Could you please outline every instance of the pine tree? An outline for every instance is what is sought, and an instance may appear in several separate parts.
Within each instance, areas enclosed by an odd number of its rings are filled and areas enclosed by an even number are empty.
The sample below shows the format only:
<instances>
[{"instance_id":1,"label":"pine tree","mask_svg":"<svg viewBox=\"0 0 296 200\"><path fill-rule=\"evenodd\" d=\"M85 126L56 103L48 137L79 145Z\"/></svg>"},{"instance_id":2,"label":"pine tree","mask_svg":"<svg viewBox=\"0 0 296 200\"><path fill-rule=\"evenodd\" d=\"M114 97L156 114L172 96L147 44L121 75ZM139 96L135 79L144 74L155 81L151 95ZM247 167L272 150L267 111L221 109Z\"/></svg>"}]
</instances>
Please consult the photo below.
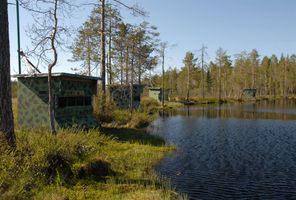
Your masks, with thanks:
<instances>
[{"instance_id":1,"label":"pine tree","mask_svg":"<svg viewBox=\"0 0 296 200\"><path fill-rule=\"evenodd\" d=\"M7 0L1 0L0 5L0 28L1 26L0 33L0 133L4 135L7 141L8 145L15 147L16 143L15 135L14 130L14 125L12 107L11 85L10 72L10 57L9 36L8 17L8 13L7 6L8 8Z\"/></svg>"},{"instance_id":2,"label":"pine tree","mask_svg":"<svg viewBox=\"0 0 296 200\"><path fill-rule=\"evenodd\" d=\"M184 59L183 60L185 70L186 68L187 74L187 79L186 83L187 81L186 96L186 100L189 101L190 95L191 84L192 78L192 71L196 64L196 60L198 59L194 58L194 54L191 52L187 52Z\"/></svg>"},{"instance_id":3,"label":"pine tree","mask_svg":"<svg viewBox=\"0 0 296 200\"><path fill-rule=\"evenodd\" d=\"M207 70L206 77L206 88L207 94L211 94L212 93L213 81L211 75L210 70Z\"/></svg>"}]
</instances>

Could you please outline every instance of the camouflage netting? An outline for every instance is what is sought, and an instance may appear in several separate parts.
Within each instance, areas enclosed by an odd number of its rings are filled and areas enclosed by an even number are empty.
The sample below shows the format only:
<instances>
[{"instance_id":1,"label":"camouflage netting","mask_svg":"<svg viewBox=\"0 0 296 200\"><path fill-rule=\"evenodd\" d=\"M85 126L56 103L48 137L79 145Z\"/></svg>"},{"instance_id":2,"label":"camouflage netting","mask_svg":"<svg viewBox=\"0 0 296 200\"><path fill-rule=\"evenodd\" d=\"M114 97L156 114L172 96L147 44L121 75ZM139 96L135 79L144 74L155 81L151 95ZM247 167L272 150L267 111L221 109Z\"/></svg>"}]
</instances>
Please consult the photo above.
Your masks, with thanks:
<instances>
[{"instance_id":1,"label":"camouflage netting","mask_svg":"<svg viewBox=\"0 0 296 200\"><path fill-rule=\"evenodd\" d=\"M109 86L109 92L112 99L119 108L128 108L130 104L130 97L131 89L129 85L113 85ZM143 94L143 85L133 85L133 106L134 108L138 108L140 106L141 96L142 92Z\"/></svg>"},{"instance_id":2,"label":"camouflage netting","mask_svg":"<svg viewBox=\"0 0 296 200\"><path fill-rule=\"evenodd\" d=\"M53 78L53 88L55 107L55 120L58 127L68 128L69 127L79 127L83 126L88 127L97 127L98 125L93 113L92 99L96 92L97 85L97 80L91 80L58 76ZM20 127L28 128L45 127L49 127L48 99L47 77L18 77L18 123Z\"/></svg>"},{"instance_id":3,"label":"camouflage netting","mask_svg":"<svg viewBox=\"0 0 296 200\"><path fill-rule=\"evenodd\" d=\"M252 88L248 89L244 89L242 94L242 98L245 99L251 99L256 97L256 89L250 89Z\"/></svg>"}]
</instances>

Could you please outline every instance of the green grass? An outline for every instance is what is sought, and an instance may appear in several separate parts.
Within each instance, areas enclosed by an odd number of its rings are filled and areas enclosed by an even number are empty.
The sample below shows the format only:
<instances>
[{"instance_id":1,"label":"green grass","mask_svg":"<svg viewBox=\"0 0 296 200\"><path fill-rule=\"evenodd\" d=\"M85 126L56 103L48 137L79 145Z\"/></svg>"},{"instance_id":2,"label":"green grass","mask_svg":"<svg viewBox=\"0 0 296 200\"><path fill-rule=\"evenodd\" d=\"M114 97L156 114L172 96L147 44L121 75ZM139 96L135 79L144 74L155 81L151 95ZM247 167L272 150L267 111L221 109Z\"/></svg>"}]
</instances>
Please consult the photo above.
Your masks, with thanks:
<instances>
[{"instance_id":1,"label":"green grass","mask_svg":"<svg viewBox=\"0 0 296 200\"><path fill-rule=\"evenodd\" d=\"M148 97L142 97L141 100L141 106L144 113L152 114L157 112L159 109L161 105L160 104L158 101L152 98Z\"/></svg>"},{"instance_id":2,"label":"green grass","mask_svg":"<svg viewBox=\"0 0 296 200\"><path fill-rule=\"evenodd\" d=\"M183 107L185 105L179 102L167 102L165 103L166 107L174 109L177 108Z\"/></svg>"},{"instance_id":3,"label":"green grass","mask_svg":"<svg viewBox=\"0 0 296 200\"><path fill-rule=\"evenodd\" d=\"M17 149L14 151L5 148L5 142L0 139L0 199L62 199L106 199L110 200L115 199L152 199L188 199L176 193L170 186L168 181L157 176L153 168L167 153L173 151L175 148L171 146L165 146L164 140L159 137L151 135L142 130L131 128L105 128L100 131L96 130L92 130L88 133L84 132L75 132L68 130L60 130L57 136L52 136L49 130L21 130L17 128L16 134L17 140ZM126 127L134 127L146 125L154 119L154 116L144 112L135 111L132 116L127 110L118 110L117 108L113 114L115 116L116 122ZM15 116L17 112L16 99L13 99L13 108Z\"/></svg>"},{"instance_id":4,"label":"green grass","mask_svg":"<svg viewBox=\"0 0 296 200\"><path fill-rule=\"evenodd\" d=\"M263 100L280 100L285 99L285 98L284 96L276 95L277 96L271 95L266 95L264 96L260 96L256 97L257 102L258 101ZM291 100L295 100L296 98L296 96L294 95L288 95L286 98L287 99Z\"/></svg>"},{"instance_id":5,"label":"green grass","mask_svg":"<svg viewBox=\"0 0 296 200\"><path fill-rule=\"evenodd\" d=\"M139 111L135 110L131 114L128 110L120 109L115 109L109 112L105 112L104 114L97 114L98 121L99 120L102 124L102 126L112 128L143 128L149 125L149 123L153 121L155 119L155 115L153 115Z\"/></svg>"},{"instance_id":6,"label":"green grass","mask_svg":"<svg viewBox=\"0 0 296 200\"><path fill-rule=\"evenodd\" d=\"M102 131L105 134L114 137L119 141L132 143L143 144L151 145L156 146L164 146L165 144L164 140L161 138L157 136L148 134L147 133L145 130L139 129L113 128L103 128Z\"/></svg>"},{"instance_id":7,"label":"green grass","mask_svg":"<svg viewBox=\"0 0 296 200\"><path fill-rule=\"evenodd\" d=\"M113 102L111 101L107 101L104 112L101 112L98 106L95 106L95 114L99 122L100 121L102 125L102 126L112 128L143 128L149 125L149 123L153 121L155 118L155 113L158 111L159 107L159 103L155 100L150 98L144 97L141 101L141 106L138 108L133 110L131 114L128 109L121 109L115 106ZM99 105L99 98L96 99L96 104Z\"/></svg>"},{"instance_id":8,"label":"green grass","mask_svg":"<svg viewBox=\"0 0 296 200\"><path fill-rule=\"evenodd\" d=\"M16 132L17 140L17 149L13 151L6 149L1 145L0 157L1 161L0 166L0 199L116 199L184 199L170 188L168 182L158 177L153 170L154 165L168 152L175 149L170 146L165 146L162 139L143 132L138 132L135 130L111 130L100 132L93 130L88 133L83 132L77 133L70 132L69 130L61 130L57 136L52 136L48 130L24 130Z\"/></svg>"}]
</instances>

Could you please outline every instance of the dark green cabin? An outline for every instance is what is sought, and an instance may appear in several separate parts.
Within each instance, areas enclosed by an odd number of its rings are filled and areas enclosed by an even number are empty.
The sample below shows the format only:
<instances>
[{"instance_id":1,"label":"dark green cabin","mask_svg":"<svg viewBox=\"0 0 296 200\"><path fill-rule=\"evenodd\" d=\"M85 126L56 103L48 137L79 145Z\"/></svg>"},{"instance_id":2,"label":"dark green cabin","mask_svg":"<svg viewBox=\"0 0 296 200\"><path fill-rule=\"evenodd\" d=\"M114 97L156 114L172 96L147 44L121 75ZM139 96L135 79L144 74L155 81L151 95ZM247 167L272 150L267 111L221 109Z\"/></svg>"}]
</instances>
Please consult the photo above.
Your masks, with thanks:
<instances>
[{"instance_id":1,"label":"dark green cabin","mask_svg":"<svg viewBox=\"0 0 296 200\"><path fill-rule=\"evenodd\" d=\"M100 78L66 73L52 73L54 101L54 110L55 122L59 128L80 127L86 127L90 128L99 126L98 125L97 121L93 114L93 99L97 92L97 82ZM47 83L48 78L48 74L31 74L27 75L16 75L18 82L18 92L17 96L18 108L18 115L17 120L20 127L26 128L49 127L48 100L48 87Z\"/></svg>"}]
</instances>

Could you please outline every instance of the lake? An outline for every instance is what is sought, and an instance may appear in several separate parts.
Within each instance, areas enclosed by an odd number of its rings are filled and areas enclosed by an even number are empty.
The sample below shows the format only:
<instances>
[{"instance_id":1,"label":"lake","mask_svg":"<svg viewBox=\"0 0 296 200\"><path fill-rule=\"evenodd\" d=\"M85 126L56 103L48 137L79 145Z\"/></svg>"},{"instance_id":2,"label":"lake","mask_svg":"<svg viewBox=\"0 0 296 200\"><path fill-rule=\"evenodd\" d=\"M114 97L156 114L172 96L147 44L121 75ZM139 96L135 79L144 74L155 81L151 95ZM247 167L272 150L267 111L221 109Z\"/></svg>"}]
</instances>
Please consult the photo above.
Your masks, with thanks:
<instances>
[{"instance_id":1,"label":"lake","mask_svg":"<svg viewBox=\"0 0 296 200\"><path fill-rule=\"evenodd\" d=\"M167 144L176 145L177 150L164 158L156 167L156 171L162 176L169 178L173 187L179 192L188 195L190 199L296 199L296 101L263 101L258 103L232 104L212 105L185 107L163 114L147 128L149 132L163 137Z\"/></svg>"}]
</instances>

